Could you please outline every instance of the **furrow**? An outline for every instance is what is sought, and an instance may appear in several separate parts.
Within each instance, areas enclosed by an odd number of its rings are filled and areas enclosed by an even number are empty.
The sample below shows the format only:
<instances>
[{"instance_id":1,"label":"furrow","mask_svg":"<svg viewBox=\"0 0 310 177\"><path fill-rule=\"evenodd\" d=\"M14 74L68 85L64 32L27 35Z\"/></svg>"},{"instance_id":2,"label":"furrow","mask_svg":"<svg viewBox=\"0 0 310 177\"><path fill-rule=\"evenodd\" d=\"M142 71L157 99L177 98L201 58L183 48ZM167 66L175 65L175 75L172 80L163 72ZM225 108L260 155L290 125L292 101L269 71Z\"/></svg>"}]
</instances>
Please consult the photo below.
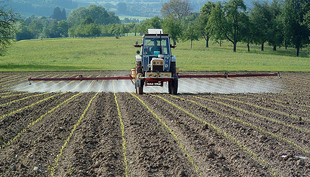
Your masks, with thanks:
<instances>
[{"instance_id":1,"label":"furrow","mask_svg":"<svg viewBox=\"0 0 310 177\"><path fill-rule=\"evenodd\" d=\"M153 110L149 108L150 107L143 102L145 101L143 101L137 96L131 93L130 94L141 102L155 118L158 119L158 120L170 133L178 144L181 149L185 152L187 157L188 157L188 161L192 164L198 174L199 174L199 169L192 159L188 151L183 145L181 141L180 141L178 137L172 130Z\"/></svg>"},{"instance_id":2,"label":"furrow","mask_svg":"<svg viewBox=\"0 0 310 177\"><path fill-rule=\"evenodd\" d=\"M126 154L127 159L129 176L180 176L184 175L199 176L193 164L189 161L189 157L185 151L180 146L178 142L168 129L169 127L159 120L160 117L155 113L155 115L150 105L146 105L141 97L135 97L135 95L127 93L117 93L118 102L120 107L120 110L122 114L125 132L126 144L127 149Z\"/></svg>"},{"instance_id":3,"label":"furrow","mask_svg":"<svg viewBox=\"0 0 310 177\"><path fill-rule=\"evenodd\" d=\"M129 173L128 171L128 167L126 153L127 155L126 151L127 149L125 135L125 128L122 116L120 109L120 107L117 100L117 96L116 95L114 81L113 83L114 95L115 101L117 108L118 115L120 123L120 125L122 136L122 144L123 150L124 162L123 160L125 168L124 176L126 176L127 177Z\"/></svg>"},{"instance_id":4,"label":"furrow","mask_svg":"<svg viewBox=\"0 0 310 177\"><path fill-rule=\"evenodd\" d=\"M74 134L63 151L63 157L59 164L57 172L55 175L59 176L63 176L67 175L76 176L80 175L85 176L109 176L117 174L120 176L126 176L126 157L123 149L125 146L124 140L122 138L122 128L117 109L117 105L114 94L110 93L104 93L100 92L96 97L79 125L76 129ZM103 84L103 80L101 84Z\"/></svg>"},{"instance_id":5,"label":"furrow","mask_svg":"<svg viewBox=\"0 0 310 177\"><path fill-rule=\"evenodd\" d=\"M158 98L159 98L173 107L177 109L188 117L184 122L193 122L191 127L196 131L190 130L193 132L197 132L201 136L210 139L211 145L207 143L205 145L207 147L212 146L216 146L210 149L212 154L215 154L213 158L219 159L223 160L218 163L222 163L222 167L225 167L221 171L226 171L227 174L223 173L224 176L228 175L247 176L268 175L277 175L273 168L265 160L261 158L249 147L242 141L240 141L233 135L229 135L229 133L225 132L225 128L221 126L215 124L214 120L217 116L213 113L209 113L205 114L205 112L198 115L204 115L203 118L195 114L197 111L200 112L197 108L192 108L188 105L181 101L181 106L179 101L170 99L165 96L153 95ZM250 158L244 157L240 158L241 151L245 151ZM251 170L240 169L236 163L237 161L242 164L243 167ZM204 134L198 132L204 132L201 130L208 130L210 131ZM268 169L270 173L269 174L264 172L264 168ZM210 151L206 159L210 159ZM203 145L196 143L198 147ZM226 150L230 149L230 151ZM214 141L217 140L218 142ZM233 142L233 144L230 143Z\"/></svg>"},{"instance_id":6,"label":"furrow","mask_svg":"<svg viewBox=\"0 0 310 177\"><path fill-rule=\"evenodd\" d=\"M70 140L73 135L74 135L75 131L80 124L82 120L87 112L93 101L95 99L99 92L97 92L90 100L87 105L82 114L78 120L74 125L70 132L69 136L67 138L59 151L59 152L54 160L55 161L55 165L51 168L51 176L54 176L55 172L55 171L57 168L59 164L59 162L61 159L63 152L63 151L66 147Z\"/></svg>"},{"instance_id":7,"label":"furrow","mask_svg":"<svg viewBox=\"0 0 310 177\"><path fill-rule=\"evenodd\" d=\"M212 100L207 98L203 98L195 96L195 98L196 98L207 101L209 103L213 103L227 107L225 108L221 108L221 106L218 106L221 111L222 112L227 115L228 114L233 115L237 117L240 117L243 121L237 118L228 117L235 121L243 122L244 119L248 121L243 124L247 124L252 126L256 129L257 129L278 139L294 146L300 150L305 153L308 153L309 145L306 138L310 132L309 131L299 127L279 121L275 119L263 116L259 114L248 111L219 101ZM256 117L263 119L265 121L260 121L255 118ZM284 138L282 137L286 137L290 139L290 140ZM245 115L244 116L241 112L245 113ZM189 100L189 101L194 102L193 100ZM252 125L254 124L258 126L256 126ZM214 112L218 112L220 111L216 111ZM259 128L262 127L264 128ZM293 134L294 136L291 135ZM301 142L299 141L302 140Z\"/></svg>"},{"instance_id":8,"label":"furrow","mask_svg":"<svg viewBox=\"0 0 310 177\"><path fill-rule=\"evenodd\" d=\"M58 95L61 95L65 93L61 93L59 94L52 94L52 95L48 97L35 102L28 105L24 107L11 111L7 113L2 114L0 117L0 121L5 118L9 116L11 116L15 114L24 110L26 110L34 106L39 104L40 103L44 102Z\"/></svg>"},{"instance_id":9,"label":"furrow","mask_svg":"<svg viewBox=\"0 0 310 177\"><path fill-rule=\"evenodd\" d=\"M55 160L59 154L62 147L69 136L72 130L82 114L91 98L95 94L91 93L87 94L83 93L75 97L52 112L43 117L41 121L29 127L26 132L23 132L21 136L9 146L4 148L0 153L0 165L3 167L4 173L10 176L23 176L24 173L32 176L42 175L43 176L50 176L52 168L55 166ZM66 93L64 96L68 94L68 96L73 95L72 93ZM43 108L43 110L50 110L50 108ZM10 167L13 167L17 170L13 171ZM37 170L33 169L37 166Z\"/></svg>"},{"instance_id":10,"label":"furrow","mask_svg":"<svg viewBox=\"0 0 310 177\"><path fill-rule=\"evenodd\" d=\"M280 111L273 109L272 109L255 104L243 101L241 101L234 99L229 98L221 97L214 96L213 98L221 99L242 104L252 106L250 107L255 107L255 108L270 112L276 113L280 115L282 115L296 119L297 121L304 122L310 122L310 119L303 117L295 115L290 113L285 113L287 112Z\"/></svg>"},{"instance_id":11,"label":"furrow","mask_svg":"<svg viewBox=\"0 0 310 177\"><path fill-rule=\"evenodd\" d=\"M303 112L308 112L310 111L306 109L310 107L309 105L304 105L307 103L299 104L297 100L295 101L291 101L293 100L287 101L279 100L280 96L283 99L284 96L287 96L287 94L280 94L270 95L272 94L265 95L269 97L265 99L261 98L263 97L254 96L253 94L250 94L246 95L232 95L228 96L228 94L226 97L230 98L234 99L232 98L244 99L254 101L265 102L279 106L283 108L288 108L292 110L297 110ZM277 98L272 98L272 97L276 97ZM304 107L306 108L301 108Z\"/></svg>"},{"instance_id":12,"label":"furrow","mask_svg":"<svg viewBox=\"0 0 310 177\"><path fill-rule=\"evenodd\" d=\"M26 127L13 127L14 125L10 126L10 129L14 129L14 131L22 129L15 137L10 139L2 145L0 149L2 149L5 147L10 145L19 138L24 133L31 127L39 122L45 117L53 112L61 106L66 103L67 103L75 97L81 94L80 93L73 95L72 97L70 93L63 96L58 99L54 99L57 101L54 101L55 103L53 103L50 101L48 107L51 107L56 103L58 104L58 105L48 111L37 118L38 119L33 120L35 116L28 115L29 118L34 121L29 123ZM22 121L23 123L17 125L24 125L27 121L27 117L25 116ZM67 100L64 101L59 104L58 103L60 101L64 99L65 99ZM16 124L18 120L15 120L14 123L16 126ZM36 112L36 115L40 115L41 114ZM8 131L5 131L5 134L8 134ZM41 106L40 110L44 110ZM66 99L70 95L71 97Z\"/></svg>"},{"instance_id":13,"label":"furrow","mask_svg":"<svg viewBox=\"0 0 310 177\"><path fill-rule=\"evenodd\" d=\"M6 106L11 104L17 102L28 99L34 97L44 95L48 93L39 93L41 94L37 94L28 96L18 99L16 99L12 101L2 104L0 104L0 107Z\"/></svg>"},{"instance_id":14,"label":"furrow","mask_svg":"<svg viewBox=\"0 0 310 177\"><path fill-rule=\"evenodd\" d=\"M19 93L11 92L14 94L6 95L1 97L2 99L16 96L21 96L22 95L29 94L29 92Z\"/></svg>"}]
</instances>

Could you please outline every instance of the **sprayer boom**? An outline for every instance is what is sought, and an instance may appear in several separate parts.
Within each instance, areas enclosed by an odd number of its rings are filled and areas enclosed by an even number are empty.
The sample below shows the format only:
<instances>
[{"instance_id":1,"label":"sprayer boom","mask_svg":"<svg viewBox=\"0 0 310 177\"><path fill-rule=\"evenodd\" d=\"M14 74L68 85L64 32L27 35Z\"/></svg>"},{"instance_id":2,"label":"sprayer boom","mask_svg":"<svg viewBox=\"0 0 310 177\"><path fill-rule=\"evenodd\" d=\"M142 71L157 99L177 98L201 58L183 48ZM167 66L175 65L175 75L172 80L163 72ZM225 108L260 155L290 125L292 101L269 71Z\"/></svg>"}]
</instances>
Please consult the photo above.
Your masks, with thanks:
<instances>
[{"instance_id":1,"label":"sprayer boom","mask_svg":"<svg viewBox=\"0 0 310 177\"><path fill-rule=\"evenodd\" d=\"M29 82L34 81L72 81L95 80L131 80L135 78L131 76L133 75L124 76L106 77L84 77L81 75L77 76L79 77L61 78L28 78L28 80ZM219 78L238 77L250 77L269 76L279 76L279 73L273 73L255 74L229 74L226 72L225 74L211 75L182 75L178 74L178 78Z\"/></svg>"},{"instance_id":2,"label":"sprayer boom","mask_svg":"<svg viewBox=\"0 0 310 177\"><path fill-rule=\"evenodd\" d=\"M73 80L77 81L90 80L127 80L134 79L130 76L132 75L126 76L109 77L84 77L81 75L77 76L79 77L69 78L28 78L29 83L31 81L75 81Z\"/></svg>"},{"instance_id":3,"label":"sprayer boom","mask_svg":"<svg viewBox=\"0 0 310 177\"><path fill-rule=\"evenodd\" d=\"M252 77L269 76L279 76L279 73L272 73L256 74L229 74L226 72L225 74L213 75L179 75L178 78L220 78L237 77Z\"/></svg>"}]
</instances>

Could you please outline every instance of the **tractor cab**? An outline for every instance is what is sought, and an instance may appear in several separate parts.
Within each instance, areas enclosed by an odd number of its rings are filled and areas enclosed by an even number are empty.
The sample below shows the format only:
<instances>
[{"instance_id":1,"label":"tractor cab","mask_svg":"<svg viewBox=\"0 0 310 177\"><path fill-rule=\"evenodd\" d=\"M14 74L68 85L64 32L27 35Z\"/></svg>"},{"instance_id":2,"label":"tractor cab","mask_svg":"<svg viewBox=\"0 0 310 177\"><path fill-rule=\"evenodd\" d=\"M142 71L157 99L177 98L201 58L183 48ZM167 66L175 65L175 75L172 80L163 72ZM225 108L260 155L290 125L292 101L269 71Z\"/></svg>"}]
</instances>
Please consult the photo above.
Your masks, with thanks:
<instances>
[{"instance_id":1,"label":"tractor cab","mask_svg":"<svg viewBox=\"0 0 310 177\"><path fill-rule=\"evenodd\" d=\"M154 56L158 56L159 54L164 55L169 55L171 54L170 49L170 45L169 38L165 36L165 37L158 38L154 36L152 36L146 35L143 41L142 54L143 55Z\"/></svg>"}]
</instances>

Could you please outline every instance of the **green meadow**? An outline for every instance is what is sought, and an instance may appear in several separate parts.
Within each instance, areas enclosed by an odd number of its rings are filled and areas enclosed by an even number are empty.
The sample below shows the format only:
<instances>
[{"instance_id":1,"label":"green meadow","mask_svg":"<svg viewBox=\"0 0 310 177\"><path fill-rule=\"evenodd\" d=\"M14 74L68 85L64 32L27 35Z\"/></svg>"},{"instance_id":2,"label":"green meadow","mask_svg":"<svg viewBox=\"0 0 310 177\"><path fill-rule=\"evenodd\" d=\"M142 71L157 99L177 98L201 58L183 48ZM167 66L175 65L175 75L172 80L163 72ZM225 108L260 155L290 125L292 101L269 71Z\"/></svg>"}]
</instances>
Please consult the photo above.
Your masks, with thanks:
<instances>
[{"instance_id":1,"label":"green meadow","mask_svg":"<svg viewBox=\"0 0 310 177\"><path fill-rule=\"evenodd\" d=\"M136 51L141 48L134 48L133 44L137 41L141 43L142 36L128 36L117 39L113 37L85 38L64 38L36 40L28 40L15 42L8 49L5 56L0 56L0 71L68 71L91 70L129 70L134 67ZM177 43L177 48L171 50L177 58L177 65L181 71L273 71L271 72L295 71L310 72L310 64L309 49L304 48L298 58L295 55L296 50L292 48L280 48L275 51L269 46L265 45L265 51L260 51L260 46L251 45L251 51L248 52L245 44L239 43L236 53L232 51L232 44L228 42L224 42L221 47L216 43L210 42L210 47L206 49L204 40L193 41L193 48L190 48L190 41Z\"/></svg>"}]
</instances>

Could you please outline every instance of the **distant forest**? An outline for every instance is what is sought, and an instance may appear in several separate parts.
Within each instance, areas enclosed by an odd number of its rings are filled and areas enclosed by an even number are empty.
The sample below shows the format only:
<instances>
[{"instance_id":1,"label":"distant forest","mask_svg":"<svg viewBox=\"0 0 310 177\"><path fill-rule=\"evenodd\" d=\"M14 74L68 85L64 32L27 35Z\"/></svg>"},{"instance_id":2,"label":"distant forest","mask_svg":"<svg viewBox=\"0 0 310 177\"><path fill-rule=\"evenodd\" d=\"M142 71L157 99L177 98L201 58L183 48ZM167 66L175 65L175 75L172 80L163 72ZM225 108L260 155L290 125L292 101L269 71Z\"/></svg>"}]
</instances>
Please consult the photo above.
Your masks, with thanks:
<instances>
[{"instance_id":1,"label":"distant forest","mask_svg":"<svg viewBox=\"0 0 310 177\"><path fill-rule=\"evenodd\" d=\"M97 5L103 6L106 10L115 12L117 16L118 15L140 16L145 17L149 17L160 16L160 10L163 4L170 1L168 0L119 0L115 1L107 0L10 0L9 4L13 9L16 12L21 14L23 18L30 17L31 15L40 16L48 16L52 14L54 9L57 7L66 9L68 15L73 9L74 9L80 6L87 7L92 4ZM193 12L199 12L201 8L206 2L205 0L189 0L190 5L191 4ZM253 3L255 0L244 0L245 5L249 8L253 8ZM266 2L270 2L273 0L257 0L259 2L268 1ZM224 3L224 0L209 0L215 2L219 1Z\"/></svg>"},{"instance_id":2,"label":"distant forest","mask_svg":"<svg viewBox=\"0 0 310 177\"><path fill-rule=\"evenodd\" d=\"M9 6L11 6L14 11L22 15L22 17L27 17L32 15L41 16L48 16L52 14L54 9L57 7L69 9L73 9L78 7L78 3L71 0L10 0L9 2Z\"/></svg>"}]
</instances>

